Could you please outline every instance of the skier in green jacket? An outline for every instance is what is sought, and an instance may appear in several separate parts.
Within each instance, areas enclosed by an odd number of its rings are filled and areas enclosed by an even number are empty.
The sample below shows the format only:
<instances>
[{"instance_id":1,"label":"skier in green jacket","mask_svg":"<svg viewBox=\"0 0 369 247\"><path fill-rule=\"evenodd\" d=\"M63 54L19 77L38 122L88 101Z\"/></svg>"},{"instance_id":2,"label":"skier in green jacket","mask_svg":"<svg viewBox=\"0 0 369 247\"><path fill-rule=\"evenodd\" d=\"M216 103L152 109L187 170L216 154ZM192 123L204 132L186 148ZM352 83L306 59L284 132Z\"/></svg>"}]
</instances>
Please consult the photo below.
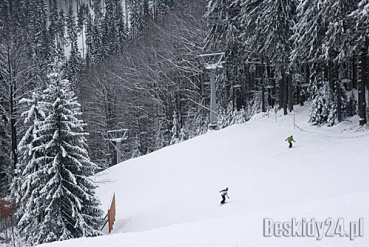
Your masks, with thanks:
<instances>
[{"instance_id":1,"label":"skier in green jacket","mask_svg":"<svg viewBox=\"0 0 369 247\"><path fill-rule=\"evenodd\" d=\"M292 142L296 142L293 138L292 134L291 136L290 136L284 141L288 141L289 145L289 148L292 148Z\"/></svg>"}]
</instances>

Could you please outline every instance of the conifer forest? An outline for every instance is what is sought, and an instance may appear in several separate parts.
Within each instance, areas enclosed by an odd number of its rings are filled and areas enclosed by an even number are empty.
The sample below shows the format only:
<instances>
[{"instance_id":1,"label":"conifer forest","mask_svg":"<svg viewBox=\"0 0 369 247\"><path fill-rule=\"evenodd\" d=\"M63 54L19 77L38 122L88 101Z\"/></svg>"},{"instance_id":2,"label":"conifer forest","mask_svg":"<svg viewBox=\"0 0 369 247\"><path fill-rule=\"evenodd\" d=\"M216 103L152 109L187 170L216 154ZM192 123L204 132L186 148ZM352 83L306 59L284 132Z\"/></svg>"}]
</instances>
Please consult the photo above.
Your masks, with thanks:
<instances>
[{"instance_id":1,"label":"conifer forest","mask_svg":"<svg viewBox=\"0 0 369 247\"><path fill-rule=\"evenodd\" d=\"M30 246L48 242L98 235L103 215L94 191L96 186L89 177L119 162L144 155L208 132L211 85L208 64L217 64L215 80L216 84L217 128L223 128L233 124L247 122L254 114L282 109L284 114L292 112L296 106L310 103L310 124L332 126L352 116L359 115L358 127L366 125L368 116L369 58L369 0L48 0L0 0L0 198L6 198L16 209L12 222L0 225L0 232L12 225L14 236ZM119 137L123 142L116 146Z\"/></svg>"}]
</instances>

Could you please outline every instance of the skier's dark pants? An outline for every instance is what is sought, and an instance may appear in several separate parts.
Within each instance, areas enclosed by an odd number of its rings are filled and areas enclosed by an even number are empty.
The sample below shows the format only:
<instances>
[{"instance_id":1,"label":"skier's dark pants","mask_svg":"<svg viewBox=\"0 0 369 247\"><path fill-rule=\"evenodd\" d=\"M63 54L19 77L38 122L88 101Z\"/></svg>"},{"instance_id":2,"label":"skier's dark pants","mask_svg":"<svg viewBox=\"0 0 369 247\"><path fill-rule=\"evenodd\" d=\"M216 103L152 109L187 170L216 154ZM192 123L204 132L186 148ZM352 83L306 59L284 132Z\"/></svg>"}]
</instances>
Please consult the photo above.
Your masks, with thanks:
<instances>
[{"instance_id":1,"label":"skier's dark pants","mask_svg":"<svg viewBox=\"0 0 369 247\"><path fill-rule=\"evenodd\" d=\"M222 195L222 199L221 204L225 203L226 197L225 195Z\"/></svg>"},{"instance_id":2,"label":"skier's dark pants","mask_svg":"<svg viewBox=\"0 0 369 247\"><path fill-rule=\"evenodd\" d=\"M292 142L289 142L289 148L292 148Z\"/></svg>"}]
</instances>

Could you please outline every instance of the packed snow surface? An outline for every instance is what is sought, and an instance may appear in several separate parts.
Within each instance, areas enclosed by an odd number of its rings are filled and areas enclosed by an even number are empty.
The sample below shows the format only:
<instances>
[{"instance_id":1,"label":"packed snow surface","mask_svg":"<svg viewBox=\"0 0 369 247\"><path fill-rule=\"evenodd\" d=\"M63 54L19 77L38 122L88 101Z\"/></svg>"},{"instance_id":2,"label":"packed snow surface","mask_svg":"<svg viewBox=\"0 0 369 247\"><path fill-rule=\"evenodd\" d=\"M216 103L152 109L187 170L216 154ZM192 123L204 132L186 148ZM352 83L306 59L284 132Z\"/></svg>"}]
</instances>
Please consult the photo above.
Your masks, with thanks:
<instances>
[{"instance_id":1,"label":"packed snow surface","mask_svg":"<svg viewBox=\"0 0 369 247\"><path fill-rule=\"evenodd\" d=\"M94 178L98 185L97 194L102 203L103 208L106 212L115 192L117 213L113 231L109 235L104 228L105 235L97 238L84 238L42 245L44 247L99 247L103 246L116 247L171 247L210 247L241 246L254 247L302 247L323 246L327 247L368 246L369 234L369 133L368 127L358 128L358 118L353 118L332 127L320 126L311 126L308 122L308 107L295 107L295 111L285 116L281 113L259 114L245 124L236 125L220 130L211 132L184 142L161 149L148 155L121 163L99 174ZM221 206L219 190L229 187L227 204ZM292 134L296 141L290 150L285 139ZM314 222L314 226L321 226L319 234L318 227L314 228L303 222ZM290 225L295 225L295 229L288 231Z\"/></svg>"}]
</instances>

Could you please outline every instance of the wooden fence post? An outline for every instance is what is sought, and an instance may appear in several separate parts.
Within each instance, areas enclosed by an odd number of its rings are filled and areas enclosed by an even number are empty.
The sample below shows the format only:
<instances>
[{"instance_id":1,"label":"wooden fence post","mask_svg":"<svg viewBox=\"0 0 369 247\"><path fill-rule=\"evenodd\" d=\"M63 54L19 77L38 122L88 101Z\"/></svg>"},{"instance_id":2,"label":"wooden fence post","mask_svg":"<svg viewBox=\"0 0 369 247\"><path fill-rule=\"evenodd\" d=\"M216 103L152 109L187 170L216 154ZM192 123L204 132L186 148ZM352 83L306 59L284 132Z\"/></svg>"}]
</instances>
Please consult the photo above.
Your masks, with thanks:
<instances>
[{"instance_id":1,"label":"wooden fence post","mask_svg":"<svg viewBox=\"0 0 369 247\"><path fill-rule=\"evenodd\" d=\"M115 199L115 193L114 193L110 208L108 211L108 229L110 234L113 229L113 225L115 221L116 212Z\"/></svg>"},{"instance_id":2,"label":"wooden fence post","mask_svg":"<svg viewBox=\"0 0 369 247\"><path fill-rule=\"evenodd\" d=\"M1 218L6 218L10 216L11 214L11 203L2 199L1 202Z\"/></svg>"}]
</instances>

